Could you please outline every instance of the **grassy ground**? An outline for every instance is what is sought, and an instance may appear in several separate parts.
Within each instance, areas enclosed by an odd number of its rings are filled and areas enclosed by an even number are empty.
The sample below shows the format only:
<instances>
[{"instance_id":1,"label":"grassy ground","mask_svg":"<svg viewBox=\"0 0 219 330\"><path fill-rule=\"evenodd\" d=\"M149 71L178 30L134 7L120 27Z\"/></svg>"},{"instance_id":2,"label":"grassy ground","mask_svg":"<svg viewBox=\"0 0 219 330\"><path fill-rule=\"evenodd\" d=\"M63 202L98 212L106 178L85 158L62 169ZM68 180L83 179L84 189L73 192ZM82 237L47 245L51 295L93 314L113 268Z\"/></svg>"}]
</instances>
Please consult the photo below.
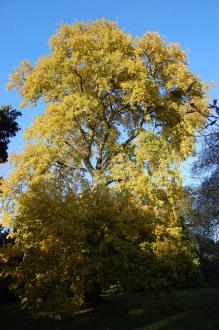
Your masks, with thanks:
<instances>
[{"instance_id":1,"label":"grassy ground","mask_svg":"<svg viewBox=\"0 0 219 330\"><path fill-rule=\"evenodd\" d=\"M29 314L25 312L15 303L5 304L0 304L0 329L11 330L77 330L81 329L88 330L109 330L113 329L124 330L137 329L141 330L146 329L174 329L178 330L183 329L219 329L219 290L212 288L201 288L197 289L190 289L173 291L164 293L142 294L120 296L109 298L95 309L81 311L75 320L71 319L58 321L54 321L49 319L40 319L34 320Z\"/></svg>"}]
</instances>

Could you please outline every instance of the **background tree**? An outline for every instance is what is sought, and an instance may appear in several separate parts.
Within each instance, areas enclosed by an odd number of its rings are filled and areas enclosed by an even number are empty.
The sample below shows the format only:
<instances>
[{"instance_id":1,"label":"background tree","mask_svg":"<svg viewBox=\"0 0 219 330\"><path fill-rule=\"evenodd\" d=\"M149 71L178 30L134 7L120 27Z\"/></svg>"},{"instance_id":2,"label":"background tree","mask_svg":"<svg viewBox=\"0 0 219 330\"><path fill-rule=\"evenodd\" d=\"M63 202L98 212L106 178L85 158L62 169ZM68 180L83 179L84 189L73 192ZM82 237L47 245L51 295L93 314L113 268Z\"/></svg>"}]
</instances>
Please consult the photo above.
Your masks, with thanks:
<instances>
[{"instance_id":1,"label":"background tree","mask_svg":"<svg viewBox=\"0 0 219 330\"><path fill-rule=\"evenodd\" d=\"M17 121L18 117L21 116L21 112L14 110L10 105L0 107L0 164L6 162L8 158L7 148L11 137L15 136L19 128ZM11 279L6 275L6 271L5 264L1 262L1 250L0 251L0 297L2 301L8 299L12 297L8 290L8 286L11 281ZM0 225L0 249L9 244L13 241L6 239L8 232L3 230L1 222ZM1 186L2 178L0 175L0 193L1 191Z\"/></svg>"},{"instance_id":2,"label":"background tree","mask_svg":"<svg viewBox=\"0 0 219 330\"><path fill-rule=\"evenodd\" d=\"M22 115L20 114L22 113L18 111L11 108L13 107L6 105L8 106L4 106L0 107L0 163L6 162L8 158L7 150L9 142L11 137L15 136L19 129L18 123L17 122L17 118Z\"/></svg>"},{"instance_id":3,"label":"background tree","mask_svg":"<svg viewBox=\"0 0 219 330\"><path fill-rule=\"evenodd\" d=\"M19 129L18 122L17 124L17 119L20 115L21 117L21 112L15 110L10 106L6 105L8 106L4 106L0 107L0 164L6 162L8 158L7 148L10 141L10 138L16 135L16 133ZM2 178L0 175L0 192L1 190L1 184Z\"/></svg>"},{"instance_id":4,"label":"background tree","mask_svg":"<svg viewBox=\"0 0 219 330\"><path fill-rule=\"evenodd\" d=\"M217 100L213 100L213 103L209 105L209 109L213 109L213 113L208 116L208 121L199 135L199 142L202 146L202 148L198 155L197 159L193 166L193 174L200 178L200 184L195 187L191 187L190 192L193 201L194 217L192 224L195 230L199 235L211 238L217 238L218 217L219 213L218 204L219 170L218 172L219 160L218 154L219 142L218 122L219 116L219 109L217 105Z\"/></svg>"},{"instance_id":5,"label":"background tree","mask_svg":"<svg viewBox=\"0 0 219 330\"><path fill-rule=\"evenodd\" d=\"M198 261L188 241L183 238L178 202L183 193L179 171L179 164L194 152L194 132L204 126L209 110L206 100L206 86L188 70L186 55L177 45L164 42L157 33L147 33L140 38L134 38L120 30L115 24L102 20L88 24L78 23L72 26L62 26L56 35L50 39L51 54L40 59L34 67L25 61L10 78L8 88L16 88L24 100L23 106L27 104L35 105L39 99L46 103L45 113L37 117L26 133L27 144L22 154L14 156L14 169L3 188L4 214L4 224L13 227L17 247L23 254L23 259L15 273L23 284L20 294L24 303L43 309L48 305L48 313L63 313L68 305L71 311L79 306L90 296L94 297L97 291L105 290L112 285L118 285L125 290L130 290L171 285L184 285L188 279L197 277Z\"/></svg>"},{"instance_id":6,"label":"background tree","mask_svg":"<svg viewBox=\"0 0 219 330\"><path fill-rule=\"evenodd\" d=\"M214 285L219 283L219 260L218 247L219 213L218 203L219 197L218 193L219 189L219 158L218 154L219 148L219 140L218 121L219 109L217 105L217 100L213 100L212 104L209 105L209 108L213 109L213 113L209 116L207 125L204 128L199 139L202 144L202 148L193 167L193 174L200 178L200 184L190 190L193 206L190 215L191 222L190 223L191 229L193 233L193 238L196 243L201 263L202 271L207 281Z\"/></svg>"}]
</instances>

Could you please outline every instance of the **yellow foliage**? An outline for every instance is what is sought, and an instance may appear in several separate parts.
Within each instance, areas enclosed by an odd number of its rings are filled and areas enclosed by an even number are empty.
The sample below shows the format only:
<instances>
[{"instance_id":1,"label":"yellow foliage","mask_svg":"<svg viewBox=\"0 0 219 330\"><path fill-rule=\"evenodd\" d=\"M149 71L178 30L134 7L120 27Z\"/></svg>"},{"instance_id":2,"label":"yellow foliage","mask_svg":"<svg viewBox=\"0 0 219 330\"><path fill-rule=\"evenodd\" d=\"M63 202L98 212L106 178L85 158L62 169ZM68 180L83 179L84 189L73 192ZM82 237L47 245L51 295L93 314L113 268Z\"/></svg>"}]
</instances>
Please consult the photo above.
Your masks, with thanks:
<instances>
[{"instance_id":1,"label":"yellow foliage","mask_svg":"<svg viewBox=\"0 0 219 330\"><path fill-rule=\"evenodd\" d=\"M45 113L37 117L25 133L27 143L22 153L11 157L13 168L9 178L3 184L4 222L12 227L16 243L23 256L23 260L15 271L17 279L22 283L20 293L23 303L40 309L47 308L47 312L58 317L66 311L70 312L81 306L97 285L102 290L107 290L112 285L119 285L125 290L162 286L172 283L183 283L189 268L195 270L194 256L181 227L179 202L184 194L179 171L180 163L194 153L195 131L203 126L209 111L207 103L207 86L195 75L189 71L185 53L177 45L164 42L157 33L147 33L137 39L120 30L115 23L99 20L92 23L80 23L62 26L49 42L51 54L40 58L33 67L26 60L10 77L8 88L15 88L23 98L21 106L34 105L40 100L46 105ZM180 275L182 263L184 268Z\"/></svg>"},{"instance_id":2,"label":"yellow foliage","mask_svg":"<svg viewBox=\"0 0 219 330\"><path fill-rule=\"evenodd\" d=\"M37 118L25 134L30 144L27 157L39 160L36 149L44 156L39 165L39 176L43 171L43 160L49 170L60 162L83 175L87 173L93 177L109 178L111 174L110 166L113 162L114 157L118 158L124 154L123 161L125 167L129 166L127 155L133 158L137 155L136 161L141 165L148 160L148 153L157 153L164 142L165 146L164 162L166 156L172 156L169 162L184 160L193 152L195 130L201 128L205 117L208 113L205 90L206 85L188 70L186 55L176 44L169 44L163 41L157 33L147 33L139 38L134 38L120 30L115 23L109 23L105 19L88 24L84 23L78 23L71 26L62 25L59 32L50 39L51 54L40 59L33 67L26 61L10 77L8 88L16 88L24 100L24 104L35 104L39 99L46 103L47 107L45 113ZM133 143L137 135L141 136L141 145ZM48 148L47 153L39 148ZM28 171L29 167L25 167L23 172ZM128 139L123 139L126 134Z\"/></svg>"}]
</instances>

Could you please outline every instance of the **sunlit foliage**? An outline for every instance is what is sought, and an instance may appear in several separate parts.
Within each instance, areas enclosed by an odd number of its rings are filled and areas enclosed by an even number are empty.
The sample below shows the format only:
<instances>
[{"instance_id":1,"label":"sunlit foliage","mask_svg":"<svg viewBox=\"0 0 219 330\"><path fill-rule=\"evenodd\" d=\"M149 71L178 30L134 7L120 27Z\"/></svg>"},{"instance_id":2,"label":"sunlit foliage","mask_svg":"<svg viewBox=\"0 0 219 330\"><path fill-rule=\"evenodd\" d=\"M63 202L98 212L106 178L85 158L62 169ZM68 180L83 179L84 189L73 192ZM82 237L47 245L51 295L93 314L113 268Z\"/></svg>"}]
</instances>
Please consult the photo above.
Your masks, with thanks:
<instances>
[{"instance_id":1,"label":"sunlit foliage","mask_svg":"<svg viewBox=\"0 0 219 330\"><path fill-rule=\"evenodd\" d=\"M10 76L9 88L15 88L23 98L22 107L29 104L35 106L39 99L46 104L45 114L37 117L25 133L27 144L23 152L11 158L14 168L4 186L4 224L11 227L18 249L23 257L15 272L19 293L25 305L55 315L70 314L85 302L95 300L101 292L115 285L124 291L139 290L164 286L181 286L198 278L198 262L181 227L179 201L183 194L179 172L179 164L194 152L194 132L202 127L209 110L207 106L206 85L189 71L185 53L175 44L169 44L161 39L157 33L147 33L140 38L134 38L120 30L116 24L101 20L89 24L79 23L69 26L64 24L50 40L51 54L41 58L33 67L26 61Z\"/></svg>"}]
</instances>

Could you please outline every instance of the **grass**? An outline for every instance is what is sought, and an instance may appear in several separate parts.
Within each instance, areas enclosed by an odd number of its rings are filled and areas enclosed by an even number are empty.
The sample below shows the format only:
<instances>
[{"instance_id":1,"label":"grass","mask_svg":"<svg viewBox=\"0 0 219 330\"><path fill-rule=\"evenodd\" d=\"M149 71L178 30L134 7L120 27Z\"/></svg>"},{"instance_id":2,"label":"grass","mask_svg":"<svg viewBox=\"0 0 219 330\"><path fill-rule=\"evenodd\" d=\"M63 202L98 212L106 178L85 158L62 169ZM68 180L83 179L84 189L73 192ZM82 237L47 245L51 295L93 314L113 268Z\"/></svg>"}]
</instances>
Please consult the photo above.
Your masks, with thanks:
<instances>
[{"instance_id":1,"label":"grass","mask_svg":"<svg viewBox=\"0 0 219 330\"><path fill-rule=\"evenodd\" d=\"M13 330L83 330L109 330L113 329L124 330L139 329L137 330L150 329L174 329L178 330L183 329L189 330L190 329L219 329L219 289L211 288L200 288L196 289L186 289L167 292L161 292L146 294L126 295L114 297L108 297L105 302L93 309L87 310L83 310L78 314L76 319L67 319L59 321L48 319L33 319L31 315L21 309L19 305L14 303L0 304L0 329Z\"/></svg>"}]
</instances>

